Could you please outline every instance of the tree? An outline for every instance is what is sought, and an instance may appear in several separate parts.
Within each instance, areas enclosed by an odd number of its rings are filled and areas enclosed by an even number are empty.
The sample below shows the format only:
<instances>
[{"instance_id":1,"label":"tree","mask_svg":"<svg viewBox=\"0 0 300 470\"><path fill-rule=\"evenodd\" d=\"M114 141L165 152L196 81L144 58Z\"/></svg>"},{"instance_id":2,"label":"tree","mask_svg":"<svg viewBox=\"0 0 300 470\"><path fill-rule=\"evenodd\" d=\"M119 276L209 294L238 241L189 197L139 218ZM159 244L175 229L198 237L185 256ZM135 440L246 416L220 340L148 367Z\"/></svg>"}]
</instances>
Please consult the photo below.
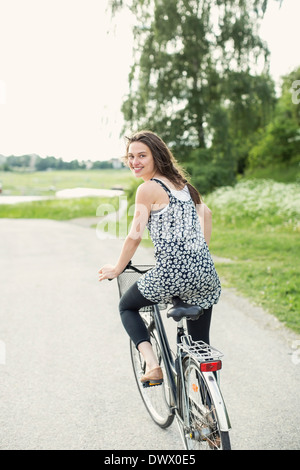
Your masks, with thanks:
<instances>
[{"instance_id":1,"label":"tree","mask_svg":"<svg viewBox=\"0 0 300 470\"><path fill-rule=\"evenodd\" d=\"M125 120L133 129L144 127L158 128L168 142L174 142L193 147L205 148L210 138L211 131L208 124L215 107L222 101L228 100L233 103L237 122L241 122L249 92L253 87L251 74L260 58L267 59L269 52L266 46L257 34L257 20L262 17L266 4L263 0L130 0L129 5L136 18L135 37L135 58L129 78L130 92L122 108ZM125 2L113 1L115 7Z\"/></svg>"},{"instance_id":2,"label":"tree","mask_svg":"<svg viewBox=\"0 0 300 470\"><path fill-rule=\"evenodd\" d=\"M283 77L281 95L277 102L273 118L270 123L258 132L256 145L254 145L249 154L249 162L250 168L261 167L266 167L271 164L282 163L288 164L300 161L300 104L299 93L293 85L300 90L300 67L288 75Z\"/></svg>"},{"instance_id":3,"label":"tree","mask_svg":"<svg viewBox=\"0 0 300 470\"><path fill-rule=\"evenodd\" d=\"M188 162L192 170L206 161L210 165L212 155L226 162L232 175L236 170L243 171L248 150L238 143L247 141L250 135L269 120L274 102L274 86L268 74L268 47L258 36L258 27L267 5L267 0L129 0L125 3L136 17L134 32L134 61L129 77L130 92L122 106L125 123L134 131L145 127L159 133L172 148L177 158ZM125 1L113 0L112 10L124 7ZM204 158L202 163L199 149L203 151ZM197 150L191 158L191 151ZM213 148L214 152L206 151Z\"/></svg>"}]
</instances>

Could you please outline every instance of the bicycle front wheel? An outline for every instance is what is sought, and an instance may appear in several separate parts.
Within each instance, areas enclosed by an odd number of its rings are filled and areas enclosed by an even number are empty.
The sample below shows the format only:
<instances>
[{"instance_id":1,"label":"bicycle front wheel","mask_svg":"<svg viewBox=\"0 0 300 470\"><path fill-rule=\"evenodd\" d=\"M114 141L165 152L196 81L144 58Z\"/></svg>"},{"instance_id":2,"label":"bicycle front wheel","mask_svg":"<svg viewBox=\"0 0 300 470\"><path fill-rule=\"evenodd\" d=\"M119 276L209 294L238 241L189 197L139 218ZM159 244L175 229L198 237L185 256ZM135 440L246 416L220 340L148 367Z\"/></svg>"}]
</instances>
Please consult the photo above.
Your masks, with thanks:
<instances>
[{"instance_id":1,"label":"bicycle front wheel","mask_svg":"<svg viewBox=\"0 0 300 470\"><path fill-rule=\"evenodd\" d=\"M154 422L162 428L166 428L170 426L174 418L171 408L171 396L162 356L157 334L155 327L150 325L148 328L150 335L151 343L159 364L163 370L164 380L162 384L145 388L140 380L141 376L145 373L146 364L142 356L137 349L132 341L130 341L130 348L132 364L135 377L139 392L147 410Z\"/></svg>"},{"instance_id":2,"label":"bicycle front wheel","mask_svg":"<svg viewBox=\"0 0 300 470\"><path fill-rule=\"evenodd\" d=\"M228 431L221 431L216 410L216 405L210 393L209 389L197 362L187 356L183 362L183 378L184 382L182 385L180 395L180 413L185 424L184 427L181 421L181 432L186 449L193 450L231 450L229 435Z\"/></svg>"}]
</instances>

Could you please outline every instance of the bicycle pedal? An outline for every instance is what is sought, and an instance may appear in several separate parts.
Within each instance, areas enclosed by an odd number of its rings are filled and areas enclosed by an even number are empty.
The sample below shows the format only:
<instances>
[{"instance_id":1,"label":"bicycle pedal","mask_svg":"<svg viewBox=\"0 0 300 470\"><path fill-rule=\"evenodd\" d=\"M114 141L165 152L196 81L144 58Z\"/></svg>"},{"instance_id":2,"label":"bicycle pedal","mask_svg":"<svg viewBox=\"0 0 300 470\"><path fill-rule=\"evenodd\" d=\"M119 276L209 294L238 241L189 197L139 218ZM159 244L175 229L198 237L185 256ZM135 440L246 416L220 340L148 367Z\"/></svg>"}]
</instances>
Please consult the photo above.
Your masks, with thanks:
<instances>
[{"instance_id":1,"label":"bicycle pedal","mask_svg":"<svg viewBox=\"0 0 300 470\"><path fill-rule=\"evenodd\" d=\"M163 381L163 380L159 381L153 381L143 382L143 388L150 388L150 387L162 385Z\"/></svg>"}]
</instances>

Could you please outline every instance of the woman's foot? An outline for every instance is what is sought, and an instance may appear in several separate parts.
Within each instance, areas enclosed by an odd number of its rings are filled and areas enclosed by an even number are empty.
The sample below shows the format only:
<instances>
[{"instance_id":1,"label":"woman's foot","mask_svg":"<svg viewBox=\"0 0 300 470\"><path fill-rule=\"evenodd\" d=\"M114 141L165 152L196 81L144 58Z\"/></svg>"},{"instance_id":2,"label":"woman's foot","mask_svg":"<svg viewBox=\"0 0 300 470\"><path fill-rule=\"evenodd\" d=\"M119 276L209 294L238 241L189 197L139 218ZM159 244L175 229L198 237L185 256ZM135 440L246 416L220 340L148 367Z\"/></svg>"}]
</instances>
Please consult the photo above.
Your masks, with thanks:
<instances>
[{"instance_id":1,"label":"woman's foot","mask_svg":"<svg viewBox=\"0 0 300 470\"><path fill-rule=\"evenodd\" d=\"M163 382L163 375L162 370L158 363L156 356L153 351L151 343L147 341L143 341L138 345L138 349L142 355L144 359L146 364L146 368L145 373L140 379L144 386L158 385Z\"/></svg>"},{"instance_id":2,"label":"woman's foot","mask_svg":"<svg viewBox=\"0 0 300 470\"><path fill-rule=\"evenodd\" d=\"M143 375L140 380L145 386L147 386L160 385L163 381L163 375L162 370L160 366L156 366L150 370Z\"/></svg>"}]
</instances>

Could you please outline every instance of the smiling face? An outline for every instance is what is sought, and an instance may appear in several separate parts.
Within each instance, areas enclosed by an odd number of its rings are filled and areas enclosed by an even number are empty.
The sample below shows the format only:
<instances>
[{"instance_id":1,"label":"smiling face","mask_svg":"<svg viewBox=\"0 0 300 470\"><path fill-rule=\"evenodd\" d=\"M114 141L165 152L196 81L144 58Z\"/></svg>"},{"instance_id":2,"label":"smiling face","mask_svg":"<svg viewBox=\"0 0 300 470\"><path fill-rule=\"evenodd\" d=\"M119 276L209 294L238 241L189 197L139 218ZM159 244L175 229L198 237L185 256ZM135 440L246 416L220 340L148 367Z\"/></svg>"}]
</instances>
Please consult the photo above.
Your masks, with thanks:
<instances>
[{"instance_id":1,"label":"smiling face","mask_svg":"<svg viewBox=\"0 0 300 470\"><path fill-rule=\"evenodd\" d=\"M137 177L141 177L145 181L149 180L155 175L156 171L155 165L152 153L148 146L141 142L135 141L130 144L128 151L128 163L129 167L133 173Z\"/></svg>"}]
</instances>

